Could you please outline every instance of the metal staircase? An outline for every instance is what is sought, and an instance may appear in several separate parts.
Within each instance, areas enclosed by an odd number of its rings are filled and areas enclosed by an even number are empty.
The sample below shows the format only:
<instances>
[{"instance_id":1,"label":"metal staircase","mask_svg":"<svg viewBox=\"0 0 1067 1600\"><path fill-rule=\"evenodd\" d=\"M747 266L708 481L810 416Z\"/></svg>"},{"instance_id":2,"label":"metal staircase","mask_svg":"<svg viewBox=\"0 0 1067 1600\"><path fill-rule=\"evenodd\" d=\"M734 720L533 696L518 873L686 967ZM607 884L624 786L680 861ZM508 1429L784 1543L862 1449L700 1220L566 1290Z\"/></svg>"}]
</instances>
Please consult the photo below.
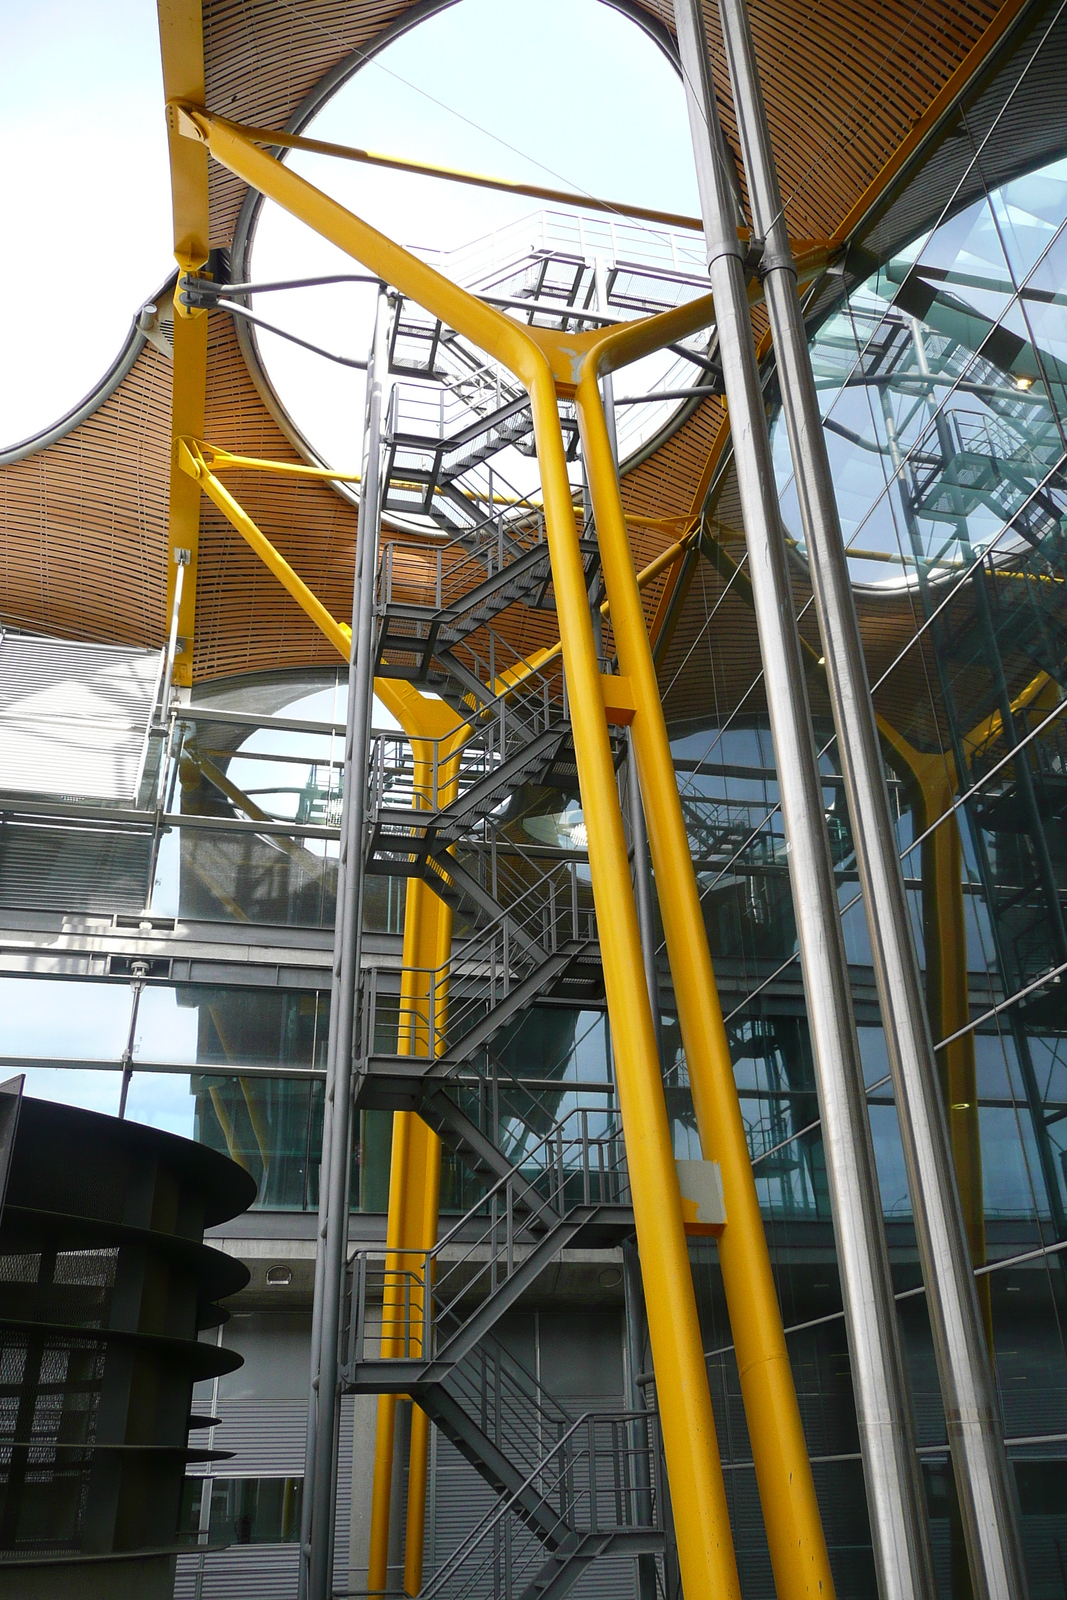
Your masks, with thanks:
<instances>
[{"instance_id":1,"label":"metal staircase","mask_svg":"<svg viewBox=\"0 0 1067 1600\"><path fill-rule=\"evenodd\" d=\"M498 1342L493 1329L563 1249L577 1244L612 1246L633 1232L621 1131L611 1110L571 1109L539 1136L548 1096L494 1073L495 1131L487 1134L458 1103L472 1088L437 1089L419 1110L486 1185L483 1194L430 1251L359 1250L351 1263L344 1379L350 1393L408 1393L499 1497L499 1503L461 1544L422 1592L427 1595L563 1596L595 1560L606 1554L657 1555L664 1550L655 1418L646 1413L588 1414L576 1419Z\"/></svg>"},{"instance_id":2,"label":"metal staircase","mask_svg":"<svg viewBox=\"0 0 1067 1600\"><path fill-rule=\"evenodd\" d=\"M656 1422L646 1412L605 1415L586 1414L571 1421L525 1479L492 1509L421 1591L426 1600L469 1600L489 1594L515 1596L517 1600L556 1600L568 1592L594 1561L608 1554L639 1556L660 1554L664 1545L659 1486L646 1478L646 1462L660 1459L653 1435Z\"/></svg>"},{"instance_id":3,"label":"metal staircase","mask_svg":"<svg viewBox=\"0 0 1067 1600\"><path fill-rule=\"evenodd\" d=\"M555 644L551 569L537 484L528 396L509 376L444 324L402 303L393 320L389 363L396 378L385 431L384 534L375 594L375 674L414 682L458 713L448 737L417 739L383 729L371 737L363 859L368 874L422 879L453 911L452 951L437 969L398 969L383 956L363 969L358 1000L355 1107L415 1112L439 1135L451 1157L466 1209L431 1250L359 1249L349 1264L342 1380L347 1392L408 1394L492 1489L496 1505L424 1586L424 1595L554 1600L608 1553L644 1557L642 1596L666 1544L655 1414L572 1415L504 1348L500 1323L566 1248L614 1248L634 1232L624 1148L611 1082L574 1092L565 1082L516 1078L502 1066L503 1043L532 1006L602 1004L602 977L564 674ZM484 241L441 267L497 304L530 306L529 321L564 328L666 307L705 291L703 265L686 241L607 222L586 242L569 219L541 219ZM586 585L597 624L601 597L597 543L578 515ZM705 359L679 346L657 379L668 389ZM609 259L607 307L593 312L594 268L587 243ZM561 422L569 460L580 444L572 406L562 401Z\"/></svg>"}]
</instances>

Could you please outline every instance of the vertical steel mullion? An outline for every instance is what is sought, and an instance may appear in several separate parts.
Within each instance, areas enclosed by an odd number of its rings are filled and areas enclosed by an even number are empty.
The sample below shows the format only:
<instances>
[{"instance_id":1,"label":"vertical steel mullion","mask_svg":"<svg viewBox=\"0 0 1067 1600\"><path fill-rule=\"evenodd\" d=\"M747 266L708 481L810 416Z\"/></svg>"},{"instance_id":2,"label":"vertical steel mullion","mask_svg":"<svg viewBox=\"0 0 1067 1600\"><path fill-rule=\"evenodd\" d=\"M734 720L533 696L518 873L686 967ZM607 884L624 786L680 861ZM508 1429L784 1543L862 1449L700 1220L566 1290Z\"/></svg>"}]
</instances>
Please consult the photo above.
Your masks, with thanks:
<instances>
[{"instance_id":1,"label":"vertical steel mullion","mask_svg":"<svg viewBox=\"0 0 1067 1600\"><path fill-rule=\"evenodd\" d=\"M324 1149L325 1184L320 1183L320 1249L317 1253L314 1306L319 1308L318 1326L313 1315L312 1381L306 1461L301 1557L309 1545L306 1572L301 1558L300 1583L309 1600L325 1600L333 1583L333 1511L336 1487L339 1397L338 1364L342 1286L347 1250L355 996L359 978L363 888L363 839L367 792L365 786L373 702L373 647L374 594L380 532L381 497L382 385L388 370L387 344L388 298L384 285L379 288L368 381L366 454L354 590L341 835L327 1075L330 1144L328 1160Z\"/></svg>"},{"instance_id":2,"label":"vertical steel mullion","mask_svg":"<svg viewBox=\"0 0 1067 1600\"><path fill-rule=\"evenodd\" d=\"M616 1526L623 1527L629 1525L629 1519L625 1513L624 1506L628 1504L629 1462L624 1443L624 1432L625 1424L621 1424L612 1419L608 1423L611 1441L611 1452Z\"/></svg>"},{"instance_id":3,"label":"vertical steel mullion","mask_svg":"<svg viewBox=\"0 0 1067 1600\"><path fill-rule=\"evenodd\" d=\"M1017 1600L1028 1592L1016 1503L952 1161L951 1148L906 896L848 565L745 0L718 0L755 229L765 239L761 271L777 362L791 455L874 966L954 1471L975 1600Z\"/></svg>"},{"instance_id":4,"label":"vertical steel mullion","mask_svg":"<svg viewBox=\"0 0 1067 1600\"><path fill-rule=\"evenodd\" d=\"M758 631L789 855L790 877L825 1139L826 1157L881 1600L920 1600L934 1593L922 1491L915 1453L903 1354L894 1300L837 892L824 817L824 805L793 604L791 582L745 285L745 252L737 237L738 211L729 176L731 160L721 133L700 0L674 0L705 231L705 242L728 402ZM764 1504L765 1522L774 1553L773 1505Z\"/></svg>"}]
</instances>

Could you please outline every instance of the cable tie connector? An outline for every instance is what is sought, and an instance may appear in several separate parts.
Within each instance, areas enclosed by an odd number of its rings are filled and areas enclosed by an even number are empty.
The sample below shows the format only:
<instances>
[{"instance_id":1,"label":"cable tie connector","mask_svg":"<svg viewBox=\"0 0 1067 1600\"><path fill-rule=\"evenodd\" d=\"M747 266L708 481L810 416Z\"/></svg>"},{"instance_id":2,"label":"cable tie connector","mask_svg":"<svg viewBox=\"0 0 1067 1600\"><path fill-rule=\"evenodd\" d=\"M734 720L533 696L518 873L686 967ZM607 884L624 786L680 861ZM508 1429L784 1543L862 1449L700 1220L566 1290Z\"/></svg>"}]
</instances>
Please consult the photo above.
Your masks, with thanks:
<instances>
[{"instance_id":1,"label":"cable tie connector","mask_svg":"<svg viewBox=\"0 0 1067 1600\"><path fill-rule=\"evenodd\" d=\"M186 273L179 281L179 300L182 305L197 309L212 309L218 306L219 298L219 286L211 280Z\"/></svg>"},{"instance_id":2,"label":"cable tie connector","mask_svg":"<svg viewBox=\"0 0 1067 1600\"><path fill-rule=\"evenodd\" d=\"M766 265L764 258L765 254L765 239L752 235L749 239L743 259L744 274L746 282L750 282L754 277L762 278Z\"/></svg>"}]
</instances>

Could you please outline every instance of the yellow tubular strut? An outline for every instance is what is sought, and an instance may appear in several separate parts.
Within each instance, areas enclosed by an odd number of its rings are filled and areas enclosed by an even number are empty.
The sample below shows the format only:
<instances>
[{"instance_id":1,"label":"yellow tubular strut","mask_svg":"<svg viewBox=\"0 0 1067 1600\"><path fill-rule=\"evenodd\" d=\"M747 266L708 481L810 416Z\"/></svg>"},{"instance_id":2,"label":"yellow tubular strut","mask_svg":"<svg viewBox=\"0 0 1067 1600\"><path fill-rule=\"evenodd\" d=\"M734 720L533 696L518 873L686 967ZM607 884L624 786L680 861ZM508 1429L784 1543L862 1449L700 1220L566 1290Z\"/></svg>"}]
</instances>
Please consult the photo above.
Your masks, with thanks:
<instances>
[{"instance_id":1,"label":"yellow tubular strut","mask_svg":"<svg viewBox=\"0 0 1067 1600\"><path fill-rule=\"evenodd\" d=\"M778 1600L833 1594L832 1576L792 1376L747 1143L643 610L635 579L598 380L602 359L593 354L587 361L575 395L580 429L620 668L630 679L636 710L632 730L647 830L703 1158L720 1162L727 1222L718 1249ZM618 339L603 354L620 354Z\"/></svg>"},{"instance_id":2,"label":"yellow tubular strut","mask_svg":"<svg viewBox=\"0 0 1067 1600\"><path fill-rule=\"evenodd\" d=\"M594 892L637 1232L682 1577L687 1600L732 1600L740 1594L703 1354L623 830L556 398L573 396L583 382L583 428L597 456L597 414L587 390L597 368L620 365L705 327L713 315L710 297L607 335L568 335L527 328L469 296L263 152L243 134L194 106L180 109L182 131L205 142L221 163L485 350L517 376L529 392L541 472L546 526ZM635 735L657 870L671 890L663 899L696 900L691 863L672 845L670 812L679 805L654 674L635 634L641 617L622 515L611 516L618 493L615 474L591 463L601 535L617 636L626 669L637 673ZM726 1238L745 1236L737 1251L765 1253L758 1211L746 1216L740 1171L748 1159L731 1072L694 1033L694 1015L715 1035L718 1008L700 913L698 940L685 951L672 933L675 984L686 992L684 1032L703 1138L715 1144L728 1185ZM777 1461L778 1496L764 1499L772 1548L779 1548L778 1519L794 1529L790 1573L774 1565L781 1598L832 1593L828 1570L822 1578L817 1553L823 1546L813 1499L814 1528L805 1525L807 1465L790 1386L783 1416L769 1399L750 1414L750 1432L764 1462ZM739 1350L756 1351L757 1373L741 1358L746 1399L760 1387L780 1399L788 1379L778 1307L771 1292L734 1311ZM284 565L277 573L293 593L294 574ZM394 1151L394 1173L407 1160ZM721 1108L721 1126L707 1126Z\"/></svg>"},{"instance_id":3,"label":"yellow tubular strut","mask_svg":"<svg viewBox=\"0 0 1067 1600\"><path fill-rule=\"evenodd\" d=\"M920 828L924 831L943 819L921 846L921 875L928 1006L935 1037L948 1038L968 1024L970 1015L962 846L957 816L950 813L958 783L955 760L950 752L921 753L882 716L877 717L880 732L915 783L920 797ZM981 1146L974 1035L969 1031L939 1050L938 1059L956 1177L973 1267L987 1264ZM972 751L998 739L1003 732L1000 712L993 713L962 738L964 750ZM989 1348L994 1349L989 1276L984 1274L975 1281ZM1051 680L1043 671L1011 703L1012 712L1019 712L1037 700Z\"/></svg>"},{"instance_id":4,"label":"yellow tubular strut","mask_svg":"<svg viewBox=\"0 0 1067 1600\"><path fill-rule=\"evenodd\" d=\"M414 1112L394 1112L384 1297L382 1356L418 1354L408 1332L421 1336L422 1297L428 1288L402 1275L420 1273L424 1252L437 1241L441 1141ZM452 911L422 880L412 878L407 885L398 1049L413 1054L436 1054L443 1045L440 987L434 994L434 1011L431 1016L428 973L444 964L451 948ZM464 736L456 713L442 702L425 699L412 685L378 679L378 692L413 741L415 798L432 802L433 737L441 739L438 782L443 799L450 800L458 775L458 762L449 758ZM396 1395L379 1397L367 1587L372 1591L387 1589L396 1413ZM410 1446L405 1581L409 1594L421 1588L428 1434L426 1414L414 1406Z\"/></svg>"},{"instance_id":5,"label":"yellow tubular strut","mask_svg":"<svg viewBox=\"0 0 1067 1600\"><path fill-rule=\"evenodd\" d=\"M177 441L182 434L200 435L204 428L207 378L208 316L181 306L175 293L173 336L172 407L172 452L170 482L165 628L172 612L177 570L175 558L179 549L190 552L179 608L178 632L181 648L175 662L174 681L183 686L191 686L195 617L200 498L183 473L177 457ZM178 133L177 117L168 111L168 134L172 187L174 255L182 272L197 273L209 260L208 156ZM157 0L164 85L168 97L203 97L205 83L201 0Z\"/></svg>"}]
</instances>

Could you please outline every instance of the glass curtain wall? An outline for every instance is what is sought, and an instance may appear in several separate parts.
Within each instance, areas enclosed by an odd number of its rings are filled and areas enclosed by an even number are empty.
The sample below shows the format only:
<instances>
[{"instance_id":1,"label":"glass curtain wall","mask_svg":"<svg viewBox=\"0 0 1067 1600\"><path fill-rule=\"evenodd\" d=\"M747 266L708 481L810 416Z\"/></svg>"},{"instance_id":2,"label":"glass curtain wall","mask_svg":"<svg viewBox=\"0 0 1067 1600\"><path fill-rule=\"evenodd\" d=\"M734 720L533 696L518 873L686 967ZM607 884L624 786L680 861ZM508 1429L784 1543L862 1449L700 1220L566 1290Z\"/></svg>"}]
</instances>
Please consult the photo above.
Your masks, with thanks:
<instances>
[{"instance_id":1,"label":"glass curtain wall","mask_svg":"<svg viewBox=\"0 0 1067 1600\"><path fill-rule=\"evenodd\" d=\"M1038 9L1023 43L977 87L912 182L889 201L813 304L812 356L885 755L890 797L928 999L963 1208L1019 1492L1032 1595L1067 1596L1067 945L1064 937L1067 685L1067 118L1059 94L1067 30L1051 8ZM757 662L746 679L723 645L745 612L745 558L735 491L725 471L704 522L713 575L690 589L688 651L667 659L667 689L704 670L715 717L686 717L673 746L839 1595L870 1595L874 1583L811 1054L806 1030L774 761ZM940 1593L962 1597L969 1585L853 848L824 685L785 425L776 415L772 437L784 520L793 548L797 613L810 650L809 684L899 1312L905 1335ZM773 1594L737 1374L713 1247L693 1250L745 1595ZM677 1025L665 1019L677 1154L698 1155Z\"/></svg>"},{"instance_id":2,"label":"glass curtain wall","mask_svg":"<svg viewBox=\"0 0 1067 1600\"><path fill-rule=\"evenodd\" d=\"M919 173L849 249L835 295L822 287L811 345L882 735L895 825L928 993L960 1187L1019 1491L1034 1600L1067 1596L1067 847L1067 733L1067 204L1067 127L1061 88L1067 29L1039 7L1028 35L944 132ZM873 1575L812 1061L799 970L774 756L758 683L715 654L714 639L751 637L741 581L721 576L745 565L726 477L705 525L736 556L691 590L687 613L713 645L708 661L685 658L664 687L701 676L702 713L675 726L675 762L840 1597L873 1594ZM85 912L152 913L221 939L228 929L328 955L335 903L345 699L340 674L298 684L282 677L215 686L179 713L150 767L155 788L137 819L90 824L103 837L135 835L139 853L86 886ZM225 1149L256 1175L263 1209L316 1208L329 993L290 974L271 988L152 974L138 998L128 970L114 965L100 982L4 978L10 1061L30 1063L29 1091L117 1110L122 1065L131 1073L127 1113ZM966 1595L966 1572L852 841L831 726L818 721L821 768L900 1315L905 1330L941 1593ZM576 1006L535 1008L491 1040L465 1102L520 1159L543 1160L539 1136L565 1117L581 1118L587 1141L614 1148L618 1127L602 993ZM712 1244L692 1248L746 1600L773 1594L729 1328ZM503 841L582 854L585 827L574 795L523 793L497 825ZM359 1210L383 1212L388 1190L390 1115L361 1113L350 1191ZM666 1084L678 1157L700 1153L665 962L662 968ZM812 639L811 602L784 427L775 422L774 445L803 628ZM76 854L75 824L61 818L37 829L39 872L21 871L14 911L48 905L55 838ZM373 876L367 881L367 937L399 950L405 882ZM441 1203L454 1214L479 1201L465 1169L445 1160ZM589 904L587 868L576 866L573 895ZM812 703L826 711L813 667Z\"/></svg>"}]
</instances>

